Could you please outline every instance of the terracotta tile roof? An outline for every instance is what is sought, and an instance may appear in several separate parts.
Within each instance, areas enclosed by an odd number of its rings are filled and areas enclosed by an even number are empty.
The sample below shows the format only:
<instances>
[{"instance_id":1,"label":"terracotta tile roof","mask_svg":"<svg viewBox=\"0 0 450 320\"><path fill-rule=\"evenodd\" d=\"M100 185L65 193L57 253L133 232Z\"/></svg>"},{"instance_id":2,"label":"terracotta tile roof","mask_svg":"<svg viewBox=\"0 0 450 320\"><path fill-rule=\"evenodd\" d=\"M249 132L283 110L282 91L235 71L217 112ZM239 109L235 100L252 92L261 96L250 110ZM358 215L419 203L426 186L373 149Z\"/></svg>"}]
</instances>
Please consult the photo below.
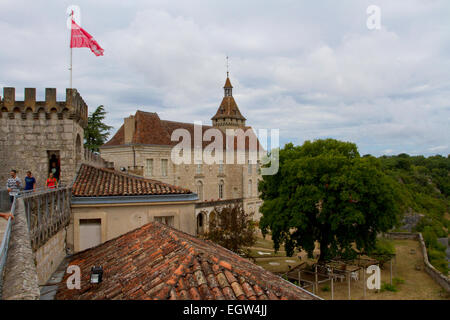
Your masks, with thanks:
<instances>
[{"instance_id":1,"label":"terracotta tile roof","mask_svg":"<svg viewBox=\"0 0 450 320\"><path fill-rule=\"evenodd\" d=\"M233 97L234 96L225 96L223 99L221 104L218 109L216 113L211 119L214 120L222 118L231 118L235 119L246 120L242 115Z\"/></svg>"},{"instance_id":2,"label":"terracotta tile roof","mask_svg":"<svg viewBox=\"0 0 450 320\"><path fill-rule=\"evenodd\" d=\"M174 130L179 129L186 129L190 134L192 138L192 147L194 142L194 123L189 123L161 120L157 114L157 113L146 112L138 110L135 115L135 132L132 140L132 144L157 145L175 146L180 142L176 141L171 141L171 136ZM124 125L122 125L113 138L103 145L102 147L109 147L125 145L124 132ZM202 125L202 130L203 134L205 131L215 127L206 125ZM203 141L203 147L205 147L211 143L211 141ZM226 147L226 138L224 133L223 138L223 146ZM246 137L246 150L248 150L248 137ZM242 129L245 131L252 128L247 126ZM235 150L237 150L237 143L235 142Z\"/></svg>"},{"instance_id":3,"label":"terracotta tile roof","mask_svg":"<svg viewBox=\"0 0 450 320\"><path fill-rule=\"evenodd\" d=\"M72 195L78 197L120 196L143 195L185 194L192 193L190 190L168 184L155 180L143 178L123 173L110 169L98 168L90 165L82 164L78 172L72 188Z\"/></svg>"},{"instance_id":4,"label":"terracotta tile roof","mask_svg":"<svg viewBox=\"0 0 450 320\"><path fill-rule=\"evenodd\" d=\"M68 289L66 283L69 274L65 275L59 286L55 299L122 299L133 300L154 299L233 300L238 299L242 300L287 299L311 300L317 298L304 290L267 271L245 259L209 241L201 240L180 231L159 223L153 222L98 246L73 255L69 264L79 266L81 270L81 289ZM103 282L97 286L89 284L90 270L93 265L103 266Z\"/></svg>"}]
</instances>

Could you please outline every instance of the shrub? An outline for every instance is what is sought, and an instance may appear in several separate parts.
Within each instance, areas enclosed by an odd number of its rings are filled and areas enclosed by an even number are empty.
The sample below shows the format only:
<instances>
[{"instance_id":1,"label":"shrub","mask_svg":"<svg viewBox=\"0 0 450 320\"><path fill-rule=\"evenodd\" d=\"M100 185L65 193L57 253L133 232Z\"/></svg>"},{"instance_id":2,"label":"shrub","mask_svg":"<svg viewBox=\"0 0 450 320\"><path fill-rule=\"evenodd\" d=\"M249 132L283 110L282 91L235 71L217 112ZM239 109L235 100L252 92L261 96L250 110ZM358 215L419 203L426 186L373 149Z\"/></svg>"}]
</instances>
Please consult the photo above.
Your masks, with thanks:
<instances>
[{"instance_id":1,"label":"shrub","mask_svg":"<svg viewBox=\"0 0 450 320\"><path fill-rule=\"evenodd\" d=\"M449 270L448 267L448 261L447 261L445 252L434 249L428 249L428 255L430 263L434 266L434 267L445 275L447 275Z\"/></svg>"},{"instance_id":2,"label":"shrub","mask_svg":"<svg viewBox=\"0 0 450 320\"><path fill-rule=\"evenodd\" d=\"M327 285L324 286L320 289L324 292L329 292L330 291L330 287Z\"/></svg>"},{"instance_id":3,"label":"shrub","mask_svg":"<svg viewBox=\"0 0 450 320\"><path fill-rule=\"evenodd\" d=\"M381 286L381 292L388 291L393 292L397 292L398 290L396 286L394 284L392 285L388 283L383 283Z\"/></svg>"},{"instance_id":4,"label":"shrub","mask_svg":"<svg viewBox=\"0 0 450 320\"><path fill-rule=\"evenodd\" d=\"M396 254L395 253L395 247L392 241L382 238L377 238L375 248L369 252L369 255L380 262L380 268L382 268L384 264L385 263L390 260L390 255Z\"/></svg>"}]
</instances>

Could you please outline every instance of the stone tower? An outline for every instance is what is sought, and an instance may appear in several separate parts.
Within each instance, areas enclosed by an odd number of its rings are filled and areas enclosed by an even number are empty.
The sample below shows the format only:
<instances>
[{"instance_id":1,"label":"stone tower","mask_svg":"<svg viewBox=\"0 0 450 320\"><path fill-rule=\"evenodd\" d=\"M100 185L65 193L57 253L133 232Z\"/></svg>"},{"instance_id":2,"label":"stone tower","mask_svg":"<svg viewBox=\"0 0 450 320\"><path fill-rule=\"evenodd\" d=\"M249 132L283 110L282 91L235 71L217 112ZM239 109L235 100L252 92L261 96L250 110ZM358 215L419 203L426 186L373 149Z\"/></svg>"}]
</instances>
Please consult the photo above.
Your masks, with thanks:
<instances>
[{"instance_id":1,"label":"stone tower","mask_svg":"<svg viewBox=\"0 0 450 320\"><path fill-rule=\"evenodd\" d=\"M19 177L23 180L29 169L37 180L37 186L43 187L51 166L57 167L61 183L67 185L71 183L74 177L77 166L84 158L83 142L84 138L84 129L87 125L88 113L88 107L76 89L66 89L66 101L56 101L56 88L45 88L45 101L36 101L36 88L25 88L25 96L24 101L15 101L15 88L5 87L3 91L3 97L0 101L0 184L5 185L11 169L17 169Z\"/></svg>"},{"instance_id":2,"label":"stone tower","mask_svg":"<svg viewBox=\"0 0 450 320\"><path fill-rule=\"evenodd\" d=\"M242 115L233 97L232 92L233 87L227 73L227 78L224 87L224 97L216 113L212 118L213 126L219 128L223 130L227 129L231 129L244 128L246 119Z\"/></svg>"}]
</instances>

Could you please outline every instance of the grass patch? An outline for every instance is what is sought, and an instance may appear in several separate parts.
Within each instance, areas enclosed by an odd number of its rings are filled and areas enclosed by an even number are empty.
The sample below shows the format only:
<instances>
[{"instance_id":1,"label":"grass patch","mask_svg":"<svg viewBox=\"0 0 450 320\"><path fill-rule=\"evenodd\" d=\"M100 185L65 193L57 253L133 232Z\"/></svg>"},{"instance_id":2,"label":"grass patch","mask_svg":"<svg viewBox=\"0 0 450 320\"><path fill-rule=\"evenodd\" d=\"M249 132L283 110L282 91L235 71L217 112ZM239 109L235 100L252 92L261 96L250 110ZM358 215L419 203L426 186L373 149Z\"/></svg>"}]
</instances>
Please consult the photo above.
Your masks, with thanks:
<instances>
[{"instance_id":1,"label":"grass patch","mask_svg":"<svg viewBox=\"0 0 450 320\"><path fill-rule=\"evenodd\" d=\"M406 283L405 282L405 280L401 278L397 277L395 277L394 276L393 281L394 286L398 286L398 285Z\"/></svg>"}]
</instances>

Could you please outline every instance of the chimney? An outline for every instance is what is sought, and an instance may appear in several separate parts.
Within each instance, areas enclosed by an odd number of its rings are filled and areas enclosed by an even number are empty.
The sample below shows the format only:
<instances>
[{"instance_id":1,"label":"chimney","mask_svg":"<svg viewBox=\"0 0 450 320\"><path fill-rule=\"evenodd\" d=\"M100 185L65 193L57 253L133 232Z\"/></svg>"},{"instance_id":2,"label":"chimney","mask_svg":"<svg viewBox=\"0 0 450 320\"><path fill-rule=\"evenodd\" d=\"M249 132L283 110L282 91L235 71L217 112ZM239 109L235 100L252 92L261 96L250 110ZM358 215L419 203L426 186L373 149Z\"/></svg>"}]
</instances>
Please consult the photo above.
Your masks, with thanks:
<instances>
[{"instance_id":1,"label":"chimney","mask_svg":"<svg viewBox=\"0 0 450 320\"><path fill-rule=\"evenodd\" d=\"M12 111L12 107L14 106L15 102L15 88L13 87L5 87L3 88L3 92L4 106L7 108L11 108L10 111Z\"/></svg>"},{"instance_id":2,"label":"chimney","mask_svg":"<svg viewBox=\"0 0 450 320\"><path fill-rule=\"evenodd\" d=\"M56 88L46 88L45 91L45 103L48 108L50 108L56 106Z\"/></svg>"},{"instance_id":3,"label":"chimney","mask_svg":"<svg viewBox=\"0 0 450 320\"><path fill-rule=\"evenodd\" d=\"M124 143L127 144L131 144L132 142L135 130L135 117L136 116L132 115L127 118L124 119Z\"/></svg>"},{"instance_id":4,"label":"chimney","mask_svg":"<svg viewBox=\"0 0 450 320\"><path fill-rule=\"evenodd\" d=\"M34 110L36 102L36 89L34 88L25 88L25 96L24 103L25 111L27 107L33 108L31 109Z\"/></svg>"}]
</instances>

